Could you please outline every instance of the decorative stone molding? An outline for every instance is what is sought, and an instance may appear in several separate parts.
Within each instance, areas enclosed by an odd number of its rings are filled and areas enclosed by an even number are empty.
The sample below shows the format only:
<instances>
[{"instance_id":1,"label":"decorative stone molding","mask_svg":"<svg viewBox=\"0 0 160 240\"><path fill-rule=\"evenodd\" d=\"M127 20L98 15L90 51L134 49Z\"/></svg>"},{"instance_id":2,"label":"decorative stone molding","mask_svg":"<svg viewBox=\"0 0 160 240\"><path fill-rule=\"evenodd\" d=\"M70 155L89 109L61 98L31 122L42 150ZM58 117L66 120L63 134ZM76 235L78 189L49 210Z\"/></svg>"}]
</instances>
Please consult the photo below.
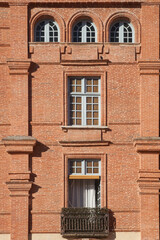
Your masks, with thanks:
<instances>
[{"instance_id":1,"label":"decorative stone molding","mask_svg":"<svg viewBox=\"0 0 160 240\"><path fill-rule=\"evenodd\" d=\"M94 65L98 66L101 65L108 66L109 60L107 59L103 60L61 60L61 65L68 66L96 66Z\"/></svg>"},{"instance_id":2,"label":"decorative stone molding","mask_svg":"<svg viewBox=\"0 0 160 240\"><path fill-rule=\"evenodd\" d=\"M6 148L8 153L31 153L33 152L33 148L36 143L36 139L34 137L28 136L9 136L7 137L2 139L2 141L4 144Z\"/></svg>"},{"instance_id":3,"label":"decorative stone molding","mask_svg":"<svg viewBox=\"0 0 160 240\"><path fill-rule=\"evenodd\" d=\"M148 170L140 169L139 172L139 179L149 180L158 179L156 178L160 179L160 170Z\"/></svg>"},{"instance_id":4,"label":"decorative stone molding","mask_svg":"<svg viewBox=\"0 0 160 240\"><path fill-rule=\"evenodd\" d=\"M140 138L134 139L134 146L136 147L136 151L141 153L142 152L160 152L160 137L142 137Z\"/></svg>"},{"instance_id":5,"label":"decorative stone molding","mask_svg":"<svg viewBox=\"0 0 160 240\"><path fill-rule=\"evenodd\" d=\"M60 29L60 42L65 42L65 35L66 27L65 22L63 18L60 14L55 11L48 9L40 11L39 11L31 18L30 23L30 41L33 42L34 42L34 29L37 22L43 19L46 19L46 17L50 19L52 19L57 22L58 25Z\"/></svg>"},{"instance_id":6,"label":"decorative stone molding","mask_svg":"<svg viewBox=\"0 0 160 240\"><path fill-rule=\"evenodd\" d=\"M32 184L33 183L28 181L26 182L15 182L9 181L11 182L6 182L7 185L9 190L10 190L11 194L10 195L11 197L15 196L13 197L24 196L29 196L29 192L31 188Z\"/></svg>"},{"instance_id":7,"label":"decorative stone molding","mask_svg":"<svg viewBox=\"0 0 160 240\"><path fill-rule=\"evenodd\" d=\"M15 182L16 181L26 181L30 179L30 176L31 172L29 171L27 172L15 172L9 173L10 180Z\"/></svg>"},{"instance_id":8,"label":"decorative stone molding","mask_svg":"<svg viewBox=\"0 0 160 240\"><path fill-rule=\"evenodd\" d=\"M20 60L8 59L7 61L10 72L10 75L27 75L29 74L28 70L29 72L29 69L31 61L29 60Z\"/></svg>"},{"instance_id":9,"label":"decorative stone molding","mask_svg":"<svg viewBox=\"0 0 160 240\"><path fill-rule=\"evenodd\" d=\"M140 190L140 194L148 194L152 195L159 194L160 184L160 171L158 170L144 170L140 169L139 172L139 177L138 182L137 180Z\"/></svg>"},{"instance_id":10,"label":"decorative stone molding","mask_svg":"<svg viewBox=\"0 0 160 240\"><path fill-rule=\"evenodd\" d=\"M160 61L139 61L138 64L139 62L140 74L143 75L159 75L160 65Z\"/></svg>"},{"instance_id":11,"label":"decorative stone molding","mask_svg":"<svg viewBox=\"0 0 160 240\"><path fill-rule=\"evenodd\" d=\"M64 147L77 147L75 146L79 147L94 146L109 146L109 141L59 141L60 145Z\"/></svg>"}]
</instances>

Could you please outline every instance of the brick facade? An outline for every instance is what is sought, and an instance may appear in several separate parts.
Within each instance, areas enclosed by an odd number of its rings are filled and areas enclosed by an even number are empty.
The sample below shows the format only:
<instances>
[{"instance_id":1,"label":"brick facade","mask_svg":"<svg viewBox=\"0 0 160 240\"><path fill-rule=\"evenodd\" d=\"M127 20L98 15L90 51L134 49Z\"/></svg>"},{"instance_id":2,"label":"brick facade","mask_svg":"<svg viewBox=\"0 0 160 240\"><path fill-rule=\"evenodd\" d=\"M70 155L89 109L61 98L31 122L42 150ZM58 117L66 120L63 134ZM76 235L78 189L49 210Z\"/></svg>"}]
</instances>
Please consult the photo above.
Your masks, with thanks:
<instances>
[{"instance_id":1,"label":"brick facade","mask_svg":"<svg viewBox=\"0 0 160 240\"><path fill-rule=\"evenodd\" d=\"M160 5L158 1L141 0L105 1L80 0L76 1L52 0L13 1L1 0L0 7L0 149L0 240L39 240L62 239L60 215L63 207L68 207L68 190L69 186L68 167L69 159L97 159L101 161L101 207L108 207L110 214L110 234L104 239L113 240L159 240L159 202L160 177L159 154L160 150L159 125L159 72L160 68L159 53L159 19ZM100 77L100 105L101 113L98 126L72 126L69 122L69 87L68 82L70 77ZM52 18L59 25L60 40L56 42L35 42L35 27L38 21ZM93 22L96 27L97 41L90 43L78 43L72 42L72 29L76 22L85 19ZM134 43L116 43L110 42L110 30L113 23L119 20L130 21L134 31Z\"/></svg>"}]
</instances>

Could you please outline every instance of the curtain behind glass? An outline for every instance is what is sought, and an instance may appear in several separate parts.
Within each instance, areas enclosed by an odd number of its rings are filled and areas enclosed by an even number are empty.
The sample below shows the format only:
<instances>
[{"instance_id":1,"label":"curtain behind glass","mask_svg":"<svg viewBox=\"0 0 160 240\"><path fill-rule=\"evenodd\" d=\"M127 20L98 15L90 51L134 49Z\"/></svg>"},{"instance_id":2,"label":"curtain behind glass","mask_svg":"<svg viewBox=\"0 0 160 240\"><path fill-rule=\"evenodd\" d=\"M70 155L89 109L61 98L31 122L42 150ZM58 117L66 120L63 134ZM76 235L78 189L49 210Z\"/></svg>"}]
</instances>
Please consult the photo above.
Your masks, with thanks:
<instances>
[{"instance_id":1,"label":"curtain behind glass","mask_svg":"<svg viewBox=\"0 0 160 240\"><path fill-rule=\"evenodd\" d=\"M85 180L70 180L69 189L69 206L72 207L86 207L95 208L96 206L96 198L95 181L94 179L88 180L89 179Z\"/></svg>"}]
</instances>

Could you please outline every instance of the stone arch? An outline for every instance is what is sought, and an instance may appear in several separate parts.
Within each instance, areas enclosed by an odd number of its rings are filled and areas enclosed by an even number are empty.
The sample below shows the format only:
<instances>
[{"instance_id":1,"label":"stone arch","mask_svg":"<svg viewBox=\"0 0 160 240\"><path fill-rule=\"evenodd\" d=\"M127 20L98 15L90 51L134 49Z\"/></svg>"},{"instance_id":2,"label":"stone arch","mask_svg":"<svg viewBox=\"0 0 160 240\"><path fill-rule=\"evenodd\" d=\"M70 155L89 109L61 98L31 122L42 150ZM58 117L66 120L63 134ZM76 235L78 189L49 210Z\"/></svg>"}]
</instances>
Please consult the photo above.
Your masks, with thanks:
<instances>
[{"instance_id":1,"label":"stone arch","mask_svg":"<svg viewBox=\"0 0 160 240\"><path fill-rule=\"evenodd\" d=\"M132 13L128 11L120 11L122 12L118 12L114 13L108 17L105 25L105 42L109 42L110 28L112 24L118 20L125 20L129 21L132 25L134 29L134 42L136 43L140 43L141 39L140 38L140 31L141 27L139 19Z\"/></svg>"},{"instance_id":2,"label":"stone arch","mask_svg":"<svg viewBox=\"0 0 160 240\"><path fill-rule=\"evenodd\" d=\"M98 15L89 11L80 11L76 13L70 18L70 20L68 21L67 28L67 37L66 37L68 42L71 42L72 40L72 29L75 23L81 20L87 19L91 21L95 24L97 32L97 42L102 42L103 36L103 24L101 20Z\"/></svg>"},{"instance_id":3,"label":"stone arch","mask_svg":"<svg viewBox=\"0 0 160 240\"><path fill-rule=\"evenodd\" d=\"M34 42L34 30L35 26L40 20L47 19L52 19L58 24L60 33L60 42L65 42L65 29L66 31L65 23L62 17L54 11L50 10L43 10L37 13L31 18L30 23L30 41L33 42Z\"/></svg>"}]
</instances>

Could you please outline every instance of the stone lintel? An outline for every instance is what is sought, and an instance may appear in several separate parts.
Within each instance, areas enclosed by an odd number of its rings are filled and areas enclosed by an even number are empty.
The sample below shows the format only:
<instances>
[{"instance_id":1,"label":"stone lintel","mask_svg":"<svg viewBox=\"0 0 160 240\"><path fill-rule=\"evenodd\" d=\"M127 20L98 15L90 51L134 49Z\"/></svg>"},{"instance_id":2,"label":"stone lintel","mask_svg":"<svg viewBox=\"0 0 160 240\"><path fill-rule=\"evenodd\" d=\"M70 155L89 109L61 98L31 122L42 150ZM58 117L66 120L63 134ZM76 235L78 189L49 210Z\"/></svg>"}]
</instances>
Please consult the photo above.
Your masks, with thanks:
<instances>
[{"instance_id":1,"label":"stone lintel","mask_svg":"<svg viewBox=\"0 0 160 240\"><path fill-rule=\"evenodd\" d=\"M10 72L10 75L28 75L29 68L31 63L31 61L27 59L26 60L22 60L8 59L7 61Z\"/></svg>"},{"instance_id":2,"label":"stone lintel","mask_svg":"<svg viewBox=\"0 0 160 240\"><path fill-rule=\"evenodd\" d=\"M135 148L136 146L136 151L141 153L142 152L160 152L160 137L140 137L142 138L137 138L133 140L134 144Z\"/></svg>"},{"instance_id":3,"label":"stone lintel","mask_svg":"<svg viewBox=\"0 0 160 240\"><path fill-rule=\"evenodd\" d=\"M7 150L7 152L12 154L13 153L32 153L33 151L33 147L34 147L36 143L36 139L34 137L30 136L9 136L7 137L2 139L2 141L4 144Z\"/></svg>"}]
</instances>

